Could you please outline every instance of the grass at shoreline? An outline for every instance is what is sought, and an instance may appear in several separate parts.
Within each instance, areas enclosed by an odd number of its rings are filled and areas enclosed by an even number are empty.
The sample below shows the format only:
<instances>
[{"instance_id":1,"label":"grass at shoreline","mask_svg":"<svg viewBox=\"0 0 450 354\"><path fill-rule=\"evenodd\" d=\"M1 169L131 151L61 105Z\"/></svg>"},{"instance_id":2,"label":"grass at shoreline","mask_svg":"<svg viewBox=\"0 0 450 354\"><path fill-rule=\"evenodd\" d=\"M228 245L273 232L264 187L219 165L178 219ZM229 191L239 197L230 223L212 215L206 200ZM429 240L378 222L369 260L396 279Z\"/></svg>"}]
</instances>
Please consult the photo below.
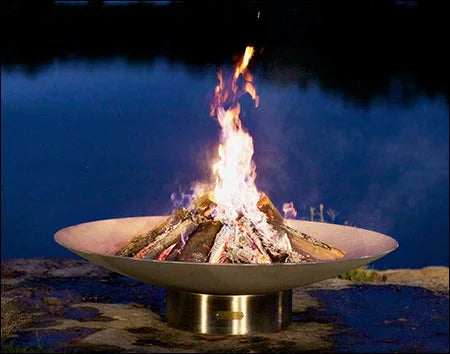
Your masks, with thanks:
<instances>
[{"instance_id":1,"label":"grass at shoreline","mask_svg":"<svg viewBox=\"0 0 450 354\"><path fill-rule=\"evenodd\" d=\"M17 302L17 298L5 298L2 293L1 300L1 336L2 340L7 337L11 334L19 330L30 323L32 320L24 311L20 310L20 307Z\"/></svg>"},{"instance_id":2,"label":"grass at shoreline","mask_svg":"<svg viewBox=\"0 0 450 354\"><path fill-rule=\"evenodd\" d=\"M26 353L43 352L38 348L24 347L15 344L13 340L9 340L11 334L14 334L32 323L32 319L27 313L20 309L17 297L9 298L4 297L2 291L1 302L1 353Z\"/></svg>"},{"instance_id":3,"label":"grass at shoreline","mask_svg":"<svg viewBox=\"0 0 450 354\"><path fill-rule=\"evenodd\" d=\"M379 274L376 270L372 270L365 268L358 268L346 272L338 276L339 279L349 280L355 282L381 282L386 280L386 277Z\"/></svg>"}]
</instances>

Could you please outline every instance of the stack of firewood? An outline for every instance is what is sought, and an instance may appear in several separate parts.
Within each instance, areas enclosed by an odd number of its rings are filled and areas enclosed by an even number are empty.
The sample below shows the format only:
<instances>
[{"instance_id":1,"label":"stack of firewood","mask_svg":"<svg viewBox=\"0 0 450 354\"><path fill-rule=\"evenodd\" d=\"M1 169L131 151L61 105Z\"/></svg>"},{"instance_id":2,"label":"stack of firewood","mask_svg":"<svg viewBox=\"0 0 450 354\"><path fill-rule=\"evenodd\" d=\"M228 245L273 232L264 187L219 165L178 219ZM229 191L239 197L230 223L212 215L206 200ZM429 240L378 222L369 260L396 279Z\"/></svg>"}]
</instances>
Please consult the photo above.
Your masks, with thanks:
<instances>
[{"instance_id":1,"label":"stack of firewood","mask_svg":"<svg viewBox=\"0 0 450 354\"><path fill-rule=\"evenodd\" d=\"M344 252L288 226L283 218L268 197L264 193L256 205L265 215L273 233L285 238L288 244L287 248L281 248L262 236L250 220L236 220L239 231L247 235L240 239L244 240L242 245L232 245L222 242L221 238L225 232L231 230L229 225L224 225L220 220L216 220L213 216L216 204L212 193L207 193L193 202L187 209L181 208L177 210L160 224L146 233L135 236L115 254L120 256L171 261L225 263L286 263L291 262L295 263L325 260L335 260L344 257ZM254 257L254 252L258 252L258 257Z\"/></svg>"}]
</instances>

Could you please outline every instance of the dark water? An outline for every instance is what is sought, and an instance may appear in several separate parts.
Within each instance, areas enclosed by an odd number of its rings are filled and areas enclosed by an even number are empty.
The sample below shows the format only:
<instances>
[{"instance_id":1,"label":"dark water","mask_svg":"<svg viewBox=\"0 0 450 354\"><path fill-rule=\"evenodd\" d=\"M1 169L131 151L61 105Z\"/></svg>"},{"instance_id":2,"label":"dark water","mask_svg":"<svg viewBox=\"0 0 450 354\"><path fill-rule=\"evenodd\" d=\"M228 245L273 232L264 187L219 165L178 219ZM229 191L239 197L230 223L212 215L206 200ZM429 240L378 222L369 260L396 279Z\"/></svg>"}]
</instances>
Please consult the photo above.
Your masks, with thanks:
<instances>
[{"instance_id":1,"label":"dark water","mask_svg":"<svg viewBox=\"0 0 450 354\"><path fill-rule=\"evenodd\" d=\"M195 27L153 29L159 35L143 31L114 33L114 41L103 32L86 32L80 41L67 27L56 34L40 29L34 42L25 35L18 35L5 44L8 49L2 74L2 257L72 256L53 241L53 233L63 227L91 220L166 213L171 210L171 192L188 191L191 182L207 177L209 159L214 156L218 139L218 125L208 114L218 66L232 63L233 56L244 49L246 40L261 49L251 68L260 97L260 106L254 109L248 96L242 99L243 121L254 138L259 188L269 194L279 208L284 201L294 201L301 218L310 219L309 206L319 209L319 203L338 212L336 223L346 223L392 235L400 244L399 250L375 263L376 267L419 267L429 265L448 265L448 94L443 56L437 33L431 38L419 35L417 28L402 26L423 13L430 22L437 19L428 14L434 9L389 9L399 17L399 28L414 32L412 39L393 30L374 35L370 28L353 28L342 19L329 24L330 9L317 13L313 5L311 20L307 11L298 11L304 20L321 24L320 35L301 21L291 23L292 29L269 11L256 36L240 36L214 47L209 39L194 35ZM369 31L371 36L355 39L347 34ZM222 31L220 36L228 38L229 33Z\"/></svg>"}]
</instances>

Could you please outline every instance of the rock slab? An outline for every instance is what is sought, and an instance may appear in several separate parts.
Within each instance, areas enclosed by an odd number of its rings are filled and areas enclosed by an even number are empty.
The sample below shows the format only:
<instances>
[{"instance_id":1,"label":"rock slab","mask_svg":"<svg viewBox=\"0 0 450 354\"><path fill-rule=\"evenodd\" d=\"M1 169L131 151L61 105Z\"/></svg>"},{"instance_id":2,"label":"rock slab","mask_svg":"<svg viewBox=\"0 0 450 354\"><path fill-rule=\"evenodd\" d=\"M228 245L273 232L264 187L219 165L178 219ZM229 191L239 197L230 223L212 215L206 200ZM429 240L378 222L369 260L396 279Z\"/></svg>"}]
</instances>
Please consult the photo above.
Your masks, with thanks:
<instances>
[{"instance_id":1,"label":"rock slab","mask_svg":"<svg viewBox=\"0 0 450 354\"><path fill-rule=\"evenodd\" d=\"M177 330L167 326L165 319L165 290L112 273L84 260L24 259L2 261L2 320L4 310L3 299L13 299L15 308L10 309L29 319L2 341L2 345L11 345L55 352L187 352L300 352L304 351L365 352L449 352L448 305L448 267L430 267L419 270L382 271L384 282L360 283L334 278L303 288L293 290L293 322L286 331L250 336L230 336L204 335Z\"/></svg>"}]
</instances>

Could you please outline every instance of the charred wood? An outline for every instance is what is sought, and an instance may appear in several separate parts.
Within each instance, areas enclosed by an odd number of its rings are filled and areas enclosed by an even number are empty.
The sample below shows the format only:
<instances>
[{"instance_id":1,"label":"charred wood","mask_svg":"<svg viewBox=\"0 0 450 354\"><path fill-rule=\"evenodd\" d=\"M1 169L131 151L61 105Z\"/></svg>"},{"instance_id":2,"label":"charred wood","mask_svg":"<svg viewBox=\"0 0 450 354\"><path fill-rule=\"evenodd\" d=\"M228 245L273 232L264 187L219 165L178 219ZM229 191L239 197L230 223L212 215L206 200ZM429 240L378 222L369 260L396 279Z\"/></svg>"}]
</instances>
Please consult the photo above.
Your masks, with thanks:
<instances>
[{"instance_id":1,"label":"charred wood","mask_svg":"<svg viewBox=\"0 0 450 354\"><path fill-rule=\"evenodd\" d=\"M123 247L115 254L119 256L132 257L137 255L142 249L154 241L160 235L168 232L172 229L183 220L187 217L188 213L184 208L181 208L176 210L173 214L166 219L160 224L151 230L144 234L141 234L134 237Z\"/></svg>"},{"instance_id":2,"label":"charred wood","mask_svg":"<svg viewBox=\"0 0 450 354\"><path fill-rule=\"evenodd\" d=\"M286 225L283 218L266 194L263 194L258 203L258 208L266 214L268 223L271 224L275 231L287 234L293 250L297 253L293 255L289 259L302 257L306 260L336 260L344 257L344 252L312 237L302 232L296 230Z\"/></svg>"},{"instance_id":3,"label":"charred wood","mask_svg":"<svg viewBox=\"0 0 450 354\"><path fill-rule=\"evenodd\" d=\"M155 241L146 247L136 255L136 258L148 258L152 259L156 258L159 254L165 250L170 246L188 238L198 227L198 224L189 217L184 220L177 226L173 230L166 234L163 234L156 238Z\"/></svg>"},{"instance_id":4,"label":"charred wood","mask_svg":"<svg viewBox=\"0 0 450 354\"><path fill-rule=\"evenodd\" d=\"M197 230L190 236L186 243L184 247L175 259L179 261L196 262L207 262L209 253L214 243L215 238L218 233L223 226L221 222L208 220L201 224Z\"/></svg>"},{"instance_id":5,"label":"charred wood","mask_svg":"<svg viewBox=\"0 0 450 354\"><path fill-rule=\"evenodd\" d=\"M212 212L215 206L217 205L214 200L214 196L212 192L208 192L193 201L190 207L190 209L195 211L195 212L208 218L212 218Z\"/></svg>"}]
</instances>

